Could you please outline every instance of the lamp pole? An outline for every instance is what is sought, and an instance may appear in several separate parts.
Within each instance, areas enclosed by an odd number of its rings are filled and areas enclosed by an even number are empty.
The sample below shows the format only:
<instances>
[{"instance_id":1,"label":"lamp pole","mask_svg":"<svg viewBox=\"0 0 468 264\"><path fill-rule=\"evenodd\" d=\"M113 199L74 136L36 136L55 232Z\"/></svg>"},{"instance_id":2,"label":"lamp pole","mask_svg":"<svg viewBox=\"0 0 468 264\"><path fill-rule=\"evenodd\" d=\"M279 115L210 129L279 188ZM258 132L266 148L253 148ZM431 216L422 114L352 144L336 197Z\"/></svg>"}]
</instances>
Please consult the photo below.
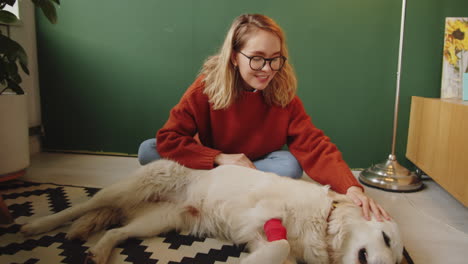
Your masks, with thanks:
<instances>
[{"instance_id":1,"label":"lamp pole","mask_svg":"<svg viewBox=\"0 0 468 264\"><path fill-rule=\"evenodd\" d=\"M398 115L400 91L401 71L404 37L406 8L406 0L403 0L402 5L400 32L399 48L397 72L396 91L394 111L392 146L391 152L386 161L372 166L364 170L360 173L359 180L364 184L368 186L381 189L386 191L403 192L411 192L420 190L423 186L420 178L415 173L410 171L398 163L395 152L396 146L396 140L398 120Z\"/></svg>"}]
</instances>

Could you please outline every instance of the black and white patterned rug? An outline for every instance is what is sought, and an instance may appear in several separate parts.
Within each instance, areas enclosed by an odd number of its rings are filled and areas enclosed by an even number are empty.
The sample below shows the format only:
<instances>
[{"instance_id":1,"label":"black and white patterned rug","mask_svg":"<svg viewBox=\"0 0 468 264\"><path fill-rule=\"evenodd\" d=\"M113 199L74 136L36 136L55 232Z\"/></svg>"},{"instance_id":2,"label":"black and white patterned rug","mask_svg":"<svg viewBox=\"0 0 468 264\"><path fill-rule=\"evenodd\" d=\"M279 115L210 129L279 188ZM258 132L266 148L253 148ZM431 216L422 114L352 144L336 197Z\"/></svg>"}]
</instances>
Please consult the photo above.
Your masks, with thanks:
<instances>
[{"instance_id":1,"label":"black and white patterned rug","mask_svg":"<svg viewBox=\"0 0 468 264\"><path fill-rule=\"evenodd\" d=\"M65 238L69 224L47 233L25 238L19 231L21 225L35 218L55 213L84 201L93 196L100 189L83 187L16 181L0 184L0 193L14 218L16 223L9 225L0 225L0 263L22 263L26 264L41 263L53 264L58 263L84 263L85 253L89 247L96 243L103 233L99 232L90 237L89 241L70 241ZM199 238L174 231L154 237L145 239L130 239L117 246L109 260L110 264L124 263L145 264L205 264L238 263L241 255L248 254L243 246L236 246L229 242L208 238ZM406 264L414 263L405 250Z\"/></svg>"}]
</instances>

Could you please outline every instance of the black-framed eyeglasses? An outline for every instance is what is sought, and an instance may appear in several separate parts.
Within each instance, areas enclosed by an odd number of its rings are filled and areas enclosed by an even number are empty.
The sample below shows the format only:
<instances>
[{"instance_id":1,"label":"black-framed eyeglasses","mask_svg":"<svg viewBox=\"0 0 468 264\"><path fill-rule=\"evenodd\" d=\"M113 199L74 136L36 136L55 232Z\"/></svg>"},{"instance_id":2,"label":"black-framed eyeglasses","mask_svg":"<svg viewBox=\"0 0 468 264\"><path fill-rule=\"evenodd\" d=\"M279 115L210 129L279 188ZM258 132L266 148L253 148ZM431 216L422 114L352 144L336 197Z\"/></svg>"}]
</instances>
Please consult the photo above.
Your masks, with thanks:
<instances>
[{"instance_id":1,"label":"black-framed eyeglasses","mask_svg":"<svg viewBox=\"0 0 468 264\"><path fill-rule=\"evenodd\" d=\"M239 51L240 55L241 54L250 60L249 64L252 70L259 71L264 67L267 62L269 62L270 68L274 71L279 71L284 65L287 59L287 58L283 56L279 56L271 58L265 58L261 56L249 56Z\"/></svg>"}]
</instances>

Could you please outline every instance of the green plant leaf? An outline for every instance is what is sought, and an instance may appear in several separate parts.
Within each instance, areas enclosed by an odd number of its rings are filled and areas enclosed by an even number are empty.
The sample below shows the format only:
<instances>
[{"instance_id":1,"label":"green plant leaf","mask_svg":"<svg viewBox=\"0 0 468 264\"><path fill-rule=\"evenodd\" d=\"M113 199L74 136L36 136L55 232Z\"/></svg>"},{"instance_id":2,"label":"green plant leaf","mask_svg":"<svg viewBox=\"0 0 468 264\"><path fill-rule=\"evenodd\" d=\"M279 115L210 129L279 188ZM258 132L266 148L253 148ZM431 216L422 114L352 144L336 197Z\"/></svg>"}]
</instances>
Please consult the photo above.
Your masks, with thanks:
<instances>
[{"instance_id":1,"label":"green plant leaf","mask_svg":"<svg viewBox=\"0 0 468 264\"><path fill-rule=\"evenodd\" d=\"M25 93L19 85L22 81L21 77L18 72L19 69L17 63L18 62L25 73L29 75L29 71L27 67L28 62L26 52L20 44L4 35L0 34L0 64L1 68L0 73L0 83L5 84L6 81L6 89L10 89L19 95Z\"/></svg>"},{"instance_id":2,"label":"green plant leaf","mask_svg":"<svg viewBox=\"0 0 468 264\"><path fill-rule=\"evenodd\" d=\"M0 32L0 84L6 85L6 88L0 92L1 95L6 89L10 89L18 94L24 94L23 90L19 85L22 81L19 71L18 64L25 73L29 75L28 62L27 54L22 46L17 42L4 35ZM40 8L48 20L53 24L57 24L57 13L55 5L60 5L60 0L31 0L35 5L36 7ZM0 9L0 23L15 23L18 19L15 15L10 12ZM17 0L0 0L0 7L4 7L6 4L13 6Z\"/></svg>"},{"instance_id":3,"label":"green plant leaf","mask_svg":"<svg viewBox=\"0 0 468 264\"><path fill-rule=\"evenodd\" d=\"M4 10L0 10L0 22L6 24L10 24L14 23L18 21L18 18L12 13L8 11Z\"/></svg>"},{"instance_id":4,"label":"green plant leaf","mask_svg":"<svg viewBox=\"0 0 468 264\"><path fill-rule=\"evenodd\" d=\"M7 74L6 70L6 66L8 62L7 62L6 58L2 56L1 58L0 56L0 83L1 85L5 85L6 83Z\"/></svg>"},{"instance_id":5,"label":"green plant leaf","mask_svg":"<svg viewBox=\"0 0 468 264\"><path fill-rule=\"evenodd\" d=\"M19 63L23 71L28 75L29 75L28 63L28 59L27 54L23 47L20 44L16 43L15 50L14 52Z\"/></svg>"},{"instance_id":6,"label":"green plant leaf","mask_svg":"<svg viewBox=\"0 0 468 264\"><path fill-rule=\"evenodd\" d=\"M15 61L10 61L12 62L8 63L6 68L7 72L7 79L8 79L18 84L22 82L22 80L19 74L18 73L18 67Z\"/></svg>"},{"instance_id":7,"label":"green plant leaf","mask_svg":"<svg viewBox=\"0 0 468 264\"><path fill-rule=\"evenodd\" d=\"M41 9L46 17L50 22L50 23L55 24L57 23L57 14L56 9L52 1L50 0L32 0L32 1L37 7L41 8Z\"/></svg>"},{"instance_id":8,"label":"green plant leaf","mask_svg":"<svg viewBox=\"0 0 468 264\"><path fill-rule=\"evenodd\" d=\"M15 48L15 43L19 45L19 44L12 40L6 36L2 34L0 34L0 54L8 54L6 53Z\"/></svg>"},{"instance_id":9,"label":"green plant leaf","mask_svg":"<svg viewBox=\"0 0 468 264\"><path fill-rule=\"evenodd\" d=\"M15 93L21 95L19 94L24 94L24 90L16 83L11 81L8 81L8 86L6 87L14 91Z\"/></svg>"},{"instance_id":10,"label":"green plant leaf","mask_svg":"<svg viewBox=\"0 0 468 264\"><path fill-rule=\"evenodd\" d=\"M27 57L21 59L20 58L19 63L23 71L28 75L30 74L28 67Z\"/></svg>"},{"instance_id":11,"label":"green plant leaf","mask_svg":"<svg viewBox=\"0 0 468 264\"><path fill-rule=\"evenodd\" d=\"M10 61L14 62L18 61L22 69L25 73L29 75L28 64L28 58L26 53L24 49L20 44L13 40L1 34L0 35L0 54L4 54L8 59Z\"/></svg>"}]
</instances>

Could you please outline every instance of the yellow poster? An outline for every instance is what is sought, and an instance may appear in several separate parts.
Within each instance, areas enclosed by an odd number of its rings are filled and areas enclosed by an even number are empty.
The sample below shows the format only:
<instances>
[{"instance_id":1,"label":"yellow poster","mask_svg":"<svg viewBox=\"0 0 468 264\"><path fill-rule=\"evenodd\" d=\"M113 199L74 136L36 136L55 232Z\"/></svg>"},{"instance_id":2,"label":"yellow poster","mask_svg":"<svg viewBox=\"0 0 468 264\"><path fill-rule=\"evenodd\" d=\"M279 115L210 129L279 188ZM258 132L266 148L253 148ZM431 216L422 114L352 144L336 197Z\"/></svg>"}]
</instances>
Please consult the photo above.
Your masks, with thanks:
<instances>
[{"instance_id":1,"label":"yellow poster","mask_svg":"<svg viewBox=\"0 0 468 264\"><path fill-rule=\"evenodd\" d=\"M468 74L468 18L459 18L450 17L446 18L444 39L443 60L441 94L441 98L456 98L461 99L463 96L463 85L468 86L468 83L463 84L463 80Z\"/></svg>"}]
</instances>

